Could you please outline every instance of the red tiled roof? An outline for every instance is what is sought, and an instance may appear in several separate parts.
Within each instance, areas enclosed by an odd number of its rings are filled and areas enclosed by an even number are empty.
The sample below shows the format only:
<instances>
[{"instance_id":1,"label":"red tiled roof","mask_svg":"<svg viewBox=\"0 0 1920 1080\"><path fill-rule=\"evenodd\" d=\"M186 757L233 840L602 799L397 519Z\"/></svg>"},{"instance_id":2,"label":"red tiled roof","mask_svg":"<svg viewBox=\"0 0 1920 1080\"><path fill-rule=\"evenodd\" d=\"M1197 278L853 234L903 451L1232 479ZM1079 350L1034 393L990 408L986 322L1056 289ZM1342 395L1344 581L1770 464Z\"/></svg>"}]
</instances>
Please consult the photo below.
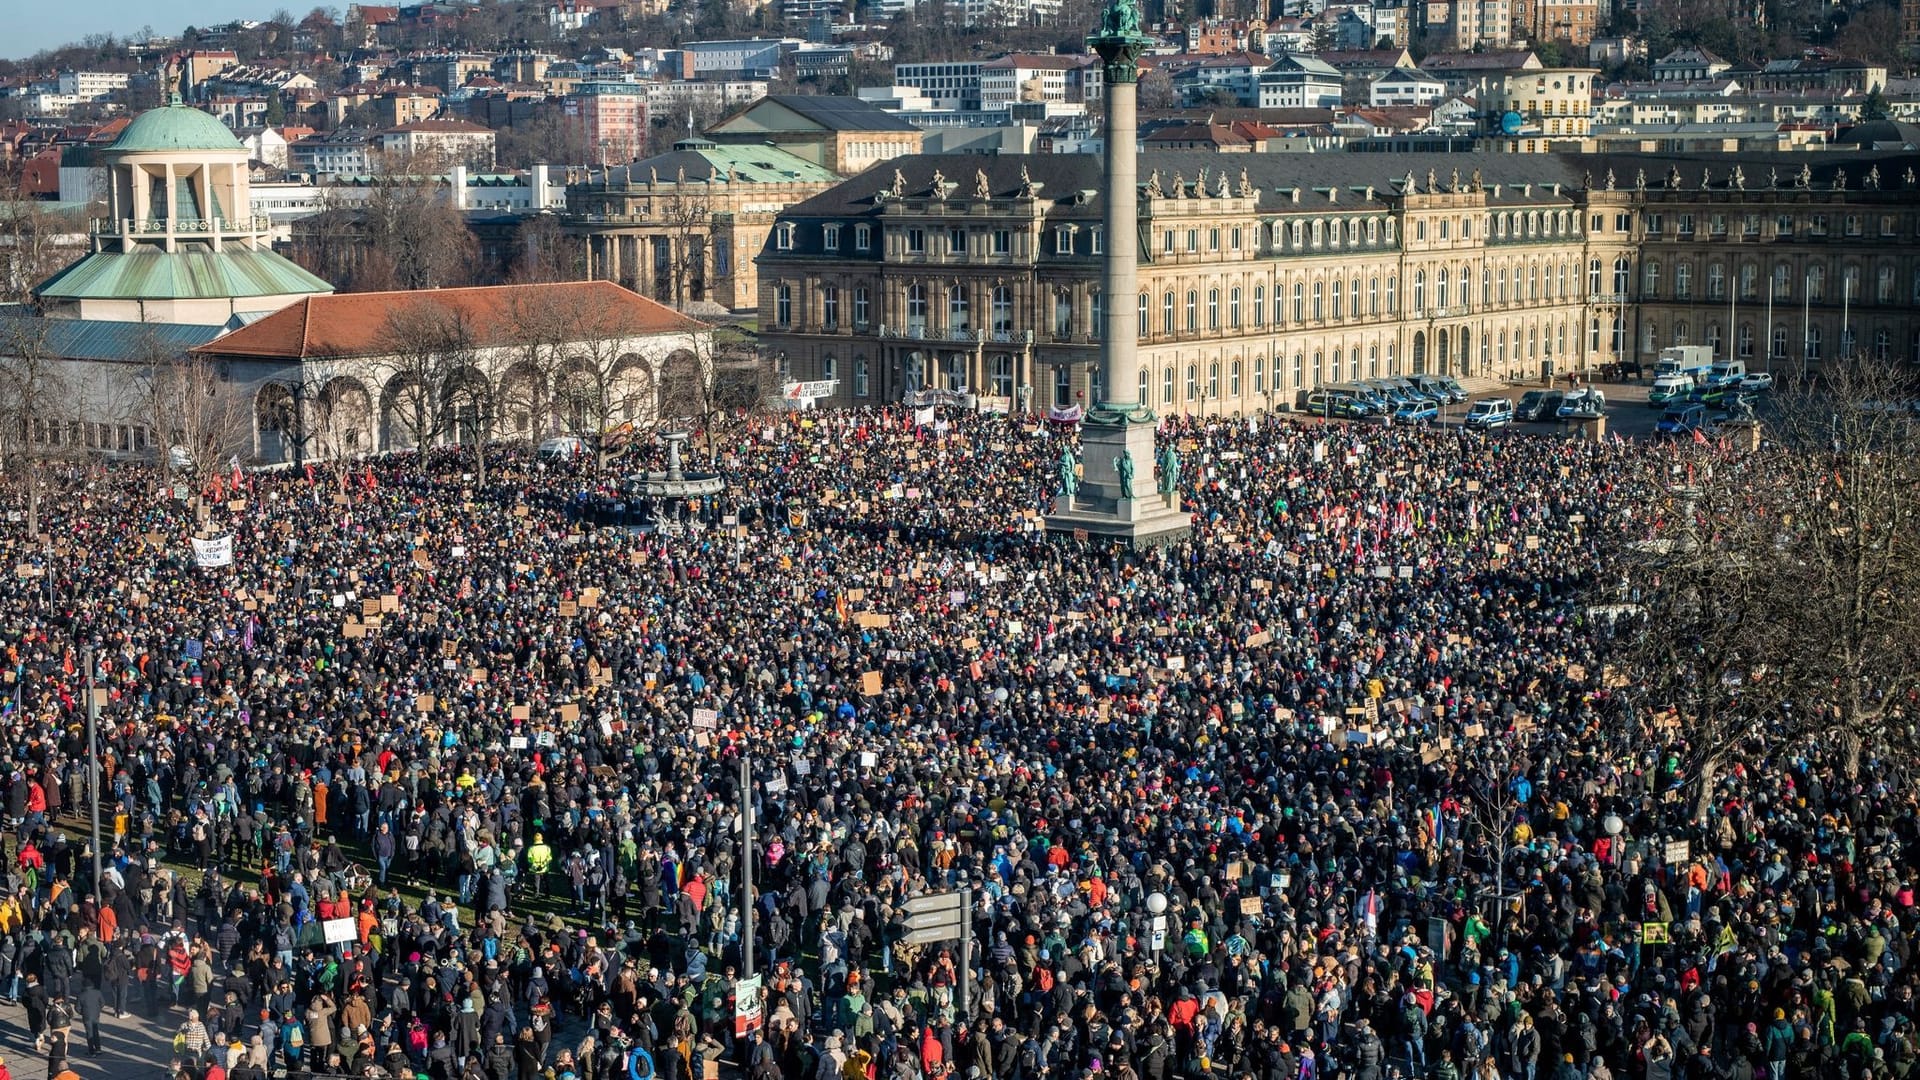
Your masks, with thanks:
<instances>
[{"instance_id":1,"label":"red tiled roof","mask_svg":"<svg viewBox=\"0 0 1920 1080\"><path fill-rule=\"evenodd\" d=\"M284 359L319 359L379 356L393 351L386 342L394 314L413 308L442 309L462 315L473 329L476 346L492 347L519 343L524 339L515 320L516 310L549 309L562 302L577 303L605 318L603 325L637 336L697 331L706 325L610 282L593 281L433 290L353 293L310 296L197 349L206 354Z\"/></svg>"}]
</instances>

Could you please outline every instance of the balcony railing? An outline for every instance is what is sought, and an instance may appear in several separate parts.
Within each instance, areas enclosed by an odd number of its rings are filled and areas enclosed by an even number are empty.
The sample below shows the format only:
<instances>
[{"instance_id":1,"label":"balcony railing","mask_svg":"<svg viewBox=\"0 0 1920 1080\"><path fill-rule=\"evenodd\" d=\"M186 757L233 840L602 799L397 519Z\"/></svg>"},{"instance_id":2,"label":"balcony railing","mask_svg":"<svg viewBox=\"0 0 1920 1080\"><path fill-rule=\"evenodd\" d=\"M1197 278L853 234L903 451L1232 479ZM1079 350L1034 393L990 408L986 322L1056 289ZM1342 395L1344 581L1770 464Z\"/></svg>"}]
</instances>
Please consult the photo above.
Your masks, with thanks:
<instances>
[{"instance_id":1,"label":"balcony railing","mask_svg":"<svg viewBox=\"0 0 1920 1080\"><path fill-rule=\"evenodd\" d=\"M883 323L878 326L878 337L887 338L981 344L990 342L1008 344L1022 343L1031 344L1033 340L1032 331L992 331L968 328L914 326L900 327Z\"/></svg>"},{"instance_id":2,"label":"balcony railing","mask_svg":"<svg viewBox=\"0 0 1920 1080\"><path fill-rule=\"evenodd\" d=\"M225 217L209 219L192 218L96 219L90 223L91 231L96 234L106 232L113 235L205 234L271 230L271 221L266 215L255 215L239 221Z\"/></svg>"}]
</instances>

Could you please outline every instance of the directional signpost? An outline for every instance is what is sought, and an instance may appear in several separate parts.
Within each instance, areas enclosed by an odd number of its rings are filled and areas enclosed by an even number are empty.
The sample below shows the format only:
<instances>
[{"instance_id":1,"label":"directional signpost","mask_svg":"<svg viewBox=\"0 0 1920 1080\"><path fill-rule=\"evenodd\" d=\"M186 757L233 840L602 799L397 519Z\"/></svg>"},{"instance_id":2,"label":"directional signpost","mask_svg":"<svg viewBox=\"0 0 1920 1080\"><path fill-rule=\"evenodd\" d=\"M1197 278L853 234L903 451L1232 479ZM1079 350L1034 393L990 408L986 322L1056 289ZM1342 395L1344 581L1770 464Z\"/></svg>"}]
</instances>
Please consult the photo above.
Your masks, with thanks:
<instances>
[{"instance_id":1,"label":"directional signpost","mask_svg":"<svg viewBox=\"0 0 1920 1080\"><path fill-rule=\"evenodd\" d=\"M903 939L907 944L924 944L958 940L960 979L956 1004L964 1016L970 990L971 918L971 888L963 888L956 891L928 894L908 899L904 904L906 932Z\"/></svg>"}]
</instances>

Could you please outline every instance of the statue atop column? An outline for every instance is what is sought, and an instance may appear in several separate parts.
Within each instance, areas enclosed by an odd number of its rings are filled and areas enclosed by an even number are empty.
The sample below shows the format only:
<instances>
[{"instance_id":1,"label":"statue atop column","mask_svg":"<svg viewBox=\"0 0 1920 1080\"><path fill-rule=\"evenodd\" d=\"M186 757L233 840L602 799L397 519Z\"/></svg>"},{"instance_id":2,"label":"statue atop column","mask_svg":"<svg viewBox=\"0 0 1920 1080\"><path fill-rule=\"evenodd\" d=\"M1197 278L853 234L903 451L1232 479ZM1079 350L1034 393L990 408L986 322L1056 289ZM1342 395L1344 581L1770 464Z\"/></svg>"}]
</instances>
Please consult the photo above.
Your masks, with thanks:
<instances>
[{"instance_id":1,"label":"statue atop column","mask_svg":"<svg viewBox=\"0 0 1920 1080\"><path fill-rule=\"evenodd\" d=\"M1108 83L1136 83L1138 79L1138 59L1153 45L1153 40L1141 32L1142 20L1137 0L1106 0L1102 10L1098 31L1087 38L1087 44L1103 59L1103 75Z\"/></svg>"},{"instance_id":2,"label":"statue atop column","mask_svg":"<svg viewBox=\"0 0 1920 1080\"><path fill-rule=\"evenodd\" d=\"M1102 12L1100 36L1114 38L1136 35L1140 32L1140 17L1139 10L1133 0L1109 0Z\"/></svg>"}]
</instances>

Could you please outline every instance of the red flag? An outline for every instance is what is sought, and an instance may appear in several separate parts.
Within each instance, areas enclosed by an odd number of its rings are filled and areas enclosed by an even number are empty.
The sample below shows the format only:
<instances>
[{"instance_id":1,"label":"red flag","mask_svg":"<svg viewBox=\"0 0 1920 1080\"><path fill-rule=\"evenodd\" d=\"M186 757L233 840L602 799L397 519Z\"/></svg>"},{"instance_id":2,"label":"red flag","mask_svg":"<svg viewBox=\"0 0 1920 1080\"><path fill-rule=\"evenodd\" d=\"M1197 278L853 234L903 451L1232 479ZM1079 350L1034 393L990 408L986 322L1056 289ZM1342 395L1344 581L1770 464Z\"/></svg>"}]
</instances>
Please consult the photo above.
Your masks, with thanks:
<instances>
[{"instance_id":1,"label":"red flag","mask_svg":"<svg viewBox=\"0 0 1920 1080\"><path fill-rule=\"evenodd\" d=\"M369 464L365 469L364 476L364 485L367 490L375 490L378 484Z\"/></svg>"},{"instance_id":2,"label":"red flag","mask_svg":"<svg viewBox=\"0 0 1920 1080\"><path fill-rule=\"evenodd\" d=\"M1701 445L1706 445L1708 441L1705 437L1701 430L1697 428L1693 430L1693 438L1695 443Z\"/></svg>"}]
</instances>

